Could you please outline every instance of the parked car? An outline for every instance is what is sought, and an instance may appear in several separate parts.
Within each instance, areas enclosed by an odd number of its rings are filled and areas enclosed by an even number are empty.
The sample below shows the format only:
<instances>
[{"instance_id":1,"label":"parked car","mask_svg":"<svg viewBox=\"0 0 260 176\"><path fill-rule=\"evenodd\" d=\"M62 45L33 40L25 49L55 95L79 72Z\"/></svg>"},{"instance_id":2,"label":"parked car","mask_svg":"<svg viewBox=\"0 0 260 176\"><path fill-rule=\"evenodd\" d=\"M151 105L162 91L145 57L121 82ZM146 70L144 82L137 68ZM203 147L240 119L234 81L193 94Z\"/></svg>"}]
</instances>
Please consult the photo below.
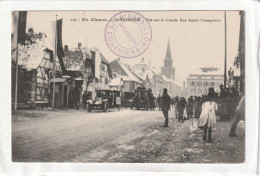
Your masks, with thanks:
<instances>
[{"instance_id":1,"label":"parked car","mask_svg":"<svg viewBox=\"0 0 260 176\"><path fill-rule=\"evenodd\" d=\"M132 105L132 104L134 100L133 99L135 95L135 93L131 91L125 91L127 92L123 92L122 105L124 107L130 107L131 109Z\"/></svg>"},{"instance_id":2,"label":"parked car","mask_svg":"<svg viewBox=\"0 0 260 176\"><path fill-rule=\"evenodd\" d=\"M113 90L113 91L109 89L99 89L98 91L97 89L96 98L93 100L88 100L87 103L87 108L88 112L91 112L92 110L99 109L103 110L104 112L108 112L109 107L110 108L114 108L115 107L119 110L120 110L121 104L121 92L119 91Z\"/></svg>"}]
</instances>

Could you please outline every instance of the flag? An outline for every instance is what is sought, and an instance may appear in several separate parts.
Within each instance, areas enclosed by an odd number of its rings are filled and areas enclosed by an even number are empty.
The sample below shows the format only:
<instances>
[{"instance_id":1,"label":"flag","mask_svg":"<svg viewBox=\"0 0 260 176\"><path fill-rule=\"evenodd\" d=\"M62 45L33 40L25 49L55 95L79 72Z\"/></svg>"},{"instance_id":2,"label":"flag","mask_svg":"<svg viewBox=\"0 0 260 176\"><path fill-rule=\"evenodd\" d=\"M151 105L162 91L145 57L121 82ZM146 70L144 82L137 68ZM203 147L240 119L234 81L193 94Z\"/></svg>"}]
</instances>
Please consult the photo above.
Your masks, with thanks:
<instances>
[{"instance_id":1,"label":"flag","mask_svg":"<svg viewBox=\"0 0 260 176\"><path fill-rule=\"evenodd\" d=\"M12 46L11 44L12 48L12 52L15 48L16 49L18 41L18 24L19 16L19 12L15 11L12 15L13 19L12 32L13 30L12 40L11 40L12 42Z\"/></svg>"},{"instance_id":2,"label":"flag","mask_svg":"<svg viewBox=\"0 0 260 176\"><path fill-rule=\"evenodd\" d=\"M101 59L99 50L95 49L95 62L94 60L95 64L95 78L98 78L99 80L100 76L100 69Z\"/></svg>"},{"instance_id":3,"label":"flag","mask_svg":"<svg viewBox=\"0 0 260 176\"><path fill-rule=\"evenodd\" d=\"M62 19L58 19L60 20L57 20L53 22L52 21L53 38L53 48L55 52L54 53L54 58L55 62L57 60L56 58L57 56L60 63L62 71L65 71L65 67L63 61L62 57L63 58L65 56L63 48L62 39ZM56 52L55 49L55 47L56 48ZM56 47L55 46L56 43Z\"/></svg>"},{"instance_id":4,"label":"flag","mask_svg":"<svg viewBox=\"0 0 260 176\"><path fill-rule=\"evenodd\" d=\"M12 44L12 49L15 49L17 47L17 43L20 43L24 45L25 41L26 29L26 27L27 11L14 11L13 14L13 26L12 24L13 29Z\"/></svg>"}]
</instances>

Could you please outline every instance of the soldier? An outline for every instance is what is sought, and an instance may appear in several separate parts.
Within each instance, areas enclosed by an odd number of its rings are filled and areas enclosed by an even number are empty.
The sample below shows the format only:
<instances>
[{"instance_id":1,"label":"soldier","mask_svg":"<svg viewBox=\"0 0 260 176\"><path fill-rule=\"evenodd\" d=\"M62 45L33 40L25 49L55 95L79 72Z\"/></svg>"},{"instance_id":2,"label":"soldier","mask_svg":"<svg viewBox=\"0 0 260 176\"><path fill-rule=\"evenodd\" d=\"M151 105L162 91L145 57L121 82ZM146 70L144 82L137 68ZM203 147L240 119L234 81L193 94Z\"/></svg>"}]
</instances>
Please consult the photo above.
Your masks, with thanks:
<instances>
[{"instance_id":1,"label":"soldier","mask_svg":"<svg viewBox=\"0 0 260 176\"><path fill-rule=\"evenodd\" d=\"M154 97L152 92L151 92L149 97L150 105L150 110L154 110L155 106L155 97Z\"/></svg>"},{"instance_id":2,"label":"soldier","mask_svg":"<svg viewBox=\"0 0 260 176\"><path fill-rule=\"evenodd\" d=\"M144 109L149 110L150 106L150 102L148 92L145 92L144 99Z\"/></svg>"},{"instance_id":3,"label":"soldier","mask_svg":"<svg viewBox=\"0 0 260 176\"><path fill-rule=\"evenodd\" d=\"M193 104L192 97L190 97L189 99L188 97L188 102L186 106L187 116L188 119L192 117L193 113Z\"/></svg>"},{"instance_id":4,"label":"soldier","mask_svg":"<svg viewBox=\"0 0 260 176\"><path fill-rule=\"evenodd\" d=\"M159 112L161 109L161 97L159 93L159 97L157 99L158 106L159 108Z\"/></svg>"},{"instance_id":5,"label":"soldier","mask_svg":"<svg viewBox=\"0 0 260 176\"><path fill-rule=\"evenodd\" d=\"M195 95L194 109L195 114L195 118L199 118L200 114L200 110L201 106L200 98L196 96Z\"/></svg>"},{"instance_id":6,"label":"soldier","mask_svg":"<svg viewBox=\"0 0 260 176\"><path fill-rule=\"evenodd\" d=\"M174 97L172 97L171 100L171 105L172 109L174 105L174 100L175 102Z\"/></svg>"},{"instance_id":7,"label":"soldier","mask_svg":"<svg viewBox=\"0 0 260 176\"><path fill-rule=\"evenodd\" d=\"M141 102L140 95L140 94L136 92L134 97L133 98L133 106L135 106L137 110L139 109L140 105L140 100Z\"/></svg>"},{"instance_id":8,"label":"soldier","mask_svg":"<svg viewBox=\"0 0 260 176\"><path fill-rule=\"evenodd\" d=\"M168 94L167 95L167 90L168 89L164 88L162 98L161 96L162 104L162 110L165 118L165 122L163 126L164 127L168 127L168 112L170 108L170 106L171 100Z\"/></svg>"},{"instance_id":9,"label":"soldier","mask_svg":"<svg viewBox=\"0 0 260 176\"><path fill-rule=\"evenodd\" d=\"M184 97L182 97L181 96L180 101L178 105L178 118L179 116L178 121L179 123L181 119L183 124L184 120L184 116L183 118L184 112L184 110L186 106L186 101Z\"/></svg>"},{"instance_id":10,"label":"soldier","mask_svg":"<svg viewBox=\"0 0 260 176\"><path fill-rule=\"evenodd\" d=\"M227 120L228 113L227 110L228 112L227 96L227 92L224 88L223 85L220 85L220 89L219 102L218 101L219 105L219 110L220 120L222 121Z\"/></svg>"},{"instance_id":11,"label":"soldier","mask_svg":"<svg viewBox=\"0 0 260 176\"><path fill-rule=\"evenodd\" d=\"M175 117L178 118L178 106L179 100L178 96L176 97L175 98L174 106L175 108Z\"/></svg>"}]
</instances>

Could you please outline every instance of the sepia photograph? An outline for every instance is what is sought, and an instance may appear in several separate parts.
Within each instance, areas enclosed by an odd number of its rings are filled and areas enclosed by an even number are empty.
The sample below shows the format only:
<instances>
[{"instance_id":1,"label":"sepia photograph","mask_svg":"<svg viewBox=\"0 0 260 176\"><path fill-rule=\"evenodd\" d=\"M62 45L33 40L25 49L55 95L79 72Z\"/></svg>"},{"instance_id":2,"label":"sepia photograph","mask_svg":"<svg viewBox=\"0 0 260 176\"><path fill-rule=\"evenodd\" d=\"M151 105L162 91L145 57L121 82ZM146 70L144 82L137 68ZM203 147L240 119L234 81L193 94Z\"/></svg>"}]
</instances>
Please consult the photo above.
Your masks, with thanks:
<instances>
[{"instance_id":1,"label":"sepia photograph","mask_svg":"<svg viewBox=\"0 0 260 176\"><path fill-rule=\"evenodd\" d=\"M100 10L68 11L63 10L49 11L29 10L27 11L12 11L11 16L11 92L11 154L12 162L99 163L182 163L233 164L244 163L246 156L245 147L246 131L245 122L247 118L245 114L245 60L245 18L247 14L244 10L199 10L195 11L173 10Z\"/></svg>"}]
</instances>

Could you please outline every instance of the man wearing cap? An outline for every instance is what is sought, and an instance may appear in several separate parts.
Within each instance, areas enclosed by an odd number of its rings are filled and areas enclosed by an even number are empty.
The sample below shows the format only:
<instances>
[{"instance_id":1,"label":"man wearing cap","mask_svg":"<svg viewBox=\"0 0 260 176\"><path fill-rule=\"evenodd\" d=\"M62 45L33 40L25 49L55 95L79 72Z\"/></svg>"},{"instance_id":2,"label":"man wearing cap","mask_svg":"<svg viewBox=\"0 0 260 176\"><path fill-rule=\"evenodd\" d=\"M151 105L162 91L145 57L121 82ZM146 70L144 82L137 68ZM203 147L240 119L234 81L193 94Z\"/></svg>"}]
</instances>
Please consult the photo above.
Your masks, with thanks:
<instances>
[{"instance_id":1,"label":"man wearing cap","mask_svg":"<svg viewBox=\"0 0 260 176\"><path fill-rule=\"evenodd\" d=\"M170 105L171 101L170 97L167 93L167 89L165 88L164 87L162 98L161 96L162 104L162 110L165 118L165 122L163 126L164 127L168 127L168 112L170 108Z\"/></svg>"}]
</instances>

